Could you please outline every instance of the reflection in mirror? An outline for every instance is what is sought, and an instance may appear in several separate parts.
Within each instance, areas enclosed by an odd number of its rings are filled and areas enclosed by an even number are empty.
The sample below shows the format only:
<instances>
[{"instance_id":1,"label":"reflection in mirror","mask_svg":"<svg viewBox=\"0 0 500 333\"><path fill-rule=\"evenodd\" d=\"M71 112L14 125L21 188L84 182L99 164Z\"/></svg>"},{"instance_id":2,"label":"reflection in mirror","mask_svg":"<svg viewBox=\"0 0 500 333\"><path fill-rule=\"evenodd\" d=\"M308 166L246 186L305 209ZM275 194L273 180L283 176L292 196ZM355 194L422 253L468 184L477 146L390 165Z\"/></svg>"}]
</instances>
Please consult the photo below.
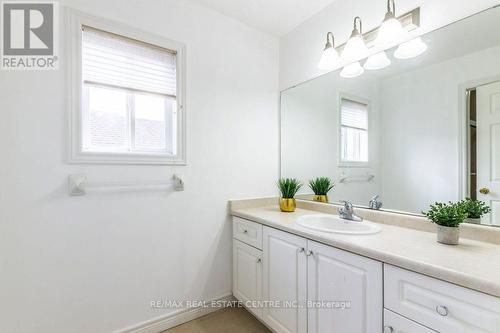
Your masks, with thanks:
<instances>
[{"instance_id":1,"label":"reflection in mirror","mask_svg":"<svg viewBox=\"0 0 500 333\"><path fill-rule=\"evenodd\" d=\"M304 184L317 177L330 177L336 185L328 194L329 202L352 201L355 205L376 208L372 197L379 195L375 203L383 202L383 209L419 214L434 202L458 201L467 197L485 202L493 210L479 221L483 224L500 226L500 28L500 8L493 8L423 36L422 39L429 49L417 58L404 60L394 56L395 48L386 52L391 62L391 66L375 71L368 70L361 76L349 79L341 77L337 70L282 92L281 99L281 177L298 177ZM312 191L305 185L298 198L313 199Z\"/></svg>"}]
</instances>

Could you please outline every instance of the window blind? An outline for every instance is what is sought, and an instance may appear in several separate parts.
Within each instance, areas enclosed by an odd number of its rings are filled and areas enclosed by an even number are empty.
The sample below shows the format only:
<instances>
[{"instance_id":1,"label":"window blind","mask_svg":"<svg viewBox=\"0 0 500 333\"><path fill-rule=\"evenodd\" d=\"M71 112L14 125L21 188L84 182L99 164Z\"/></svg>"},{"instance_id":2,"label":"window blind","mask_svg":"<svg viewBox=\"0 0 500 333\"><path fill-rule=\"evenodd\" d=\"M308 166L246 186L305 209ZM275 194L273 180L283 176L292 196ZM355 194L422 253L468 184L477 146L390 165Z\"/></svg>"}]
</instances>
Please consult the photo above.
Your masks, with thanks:
<instances>
[{"instance_id":1,"label":"window blind","mask_svg":"<svg viewBox=\"0 0 500 333\"><path fill-rule=\"evenodd\" d=\"M94 83L123 88L167 95L176 97L176 53L173 51L89 27L85 26L82 29L82 74L84 82Z\"/></svg>"},{"instance_id":2,"label":"window blind","mask_svg":"<svg viewBox=\"0 0 500 333\"><path fill-rule=\"evenodd\" d=\"M341 104L341 125L344 126L356 128L366 130L368 129L368 110L367 105L357 102L346 99L342 99Z\"/></svg>"},{"instance_id":3,"label":"window blind","mask_svg":"<svg viewBox=\"0 0 500 333\"><path fill-rule=\"evenodd\" d=\"M368 162L368 107L366 104L343 98L341 100L341 160L345 162Z\"/></svg>"}]
</instances>

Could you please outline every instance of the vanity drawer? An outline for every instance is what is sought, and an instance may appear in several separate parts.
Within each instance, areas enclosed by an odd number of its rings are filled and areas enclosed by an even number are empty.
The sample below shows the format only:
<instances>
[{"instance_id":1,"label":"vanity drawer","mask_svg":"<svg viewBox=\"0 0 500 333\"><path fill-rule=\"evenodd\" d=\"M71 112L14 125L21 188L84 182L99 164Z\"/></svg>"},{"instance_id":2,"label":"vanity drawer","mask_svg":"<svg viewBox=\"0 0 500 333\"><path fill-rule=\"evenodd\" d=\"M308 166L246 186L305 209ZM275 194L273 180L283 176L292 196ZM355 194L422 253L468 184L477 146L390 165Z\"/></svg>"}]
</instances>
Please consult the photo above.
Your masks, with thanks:
<instances>
[{"instance_id":1,"label":"vanity drawer","mask_svg":"<svg viewBox=\"0 0 500 333\"><path fill-rule=\"evenodd\" d=\"M233 237L247 244L259 249L262 249L262 232L263 230L262 225L254 222L237 217L233 217Z\"/></svg>"},{"instance_id":2,"label":"vanity drawer","mask_svg":"<svg viewBox=\"0 0 500 333\"><path fill-rule=\"evenodd\" d=\"M436 332L406 318L384 308L384 328L383 333L436 333Z\"/></svg>"},{"instance_id":3,"label":"vanity drawer","mask_svg":"<svg viewBox=\"0 0 500 333\"><path fill-rule=\"evenodd\" d=\"M389 265L384 265L384 307L441 333L463 333L467 332L482 333L500 333L500 299L449 283Z\"/></svg>"}]
</instances>

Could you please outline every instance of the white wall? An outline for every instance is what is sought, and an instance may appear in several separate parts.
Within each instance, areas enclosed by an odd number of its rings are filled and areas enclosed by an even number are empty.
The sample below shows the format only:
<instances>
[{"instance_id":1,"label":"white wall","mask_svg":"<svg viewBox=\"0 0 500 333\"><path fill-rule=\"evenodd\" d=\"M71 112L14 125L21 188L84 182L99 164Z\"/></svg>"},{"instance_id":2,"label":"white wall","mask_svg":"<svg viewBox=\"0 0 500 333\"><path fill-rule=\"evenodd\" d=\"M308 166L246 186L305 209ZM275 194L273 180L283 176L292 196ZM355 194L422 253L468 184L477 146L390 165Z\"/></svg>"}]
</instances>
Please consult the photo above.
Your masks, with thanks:
<instances>
[{"instance_id":1,"label":"white wall","mask_svg":"<svg viewBox=\"0 0 500 333\"><path fill-rule=\"evenodd\" d=\"M500 47L495 47L404 73L382 81L381 90L382 116L382 197L386 208L418 213L435 201L459 200L459 148L460 140L459 133L460 119L460 86L471 82L500 76Z\"/></svg>"},{"instance_id":2,"label":"white wall","mask_svg":"<svg viewBox=\"0 0 500 333\"><path fill-rule=\"evenodd\" d=\"M380 193L380 170L379 166L380 144L379 79L367 73L363 77L352 79L344 79L337 75L326 75L296 87L290 89L282 93L281 104L282 113L281 122L281 161L282 177L290 177L297 178L303 182L304 186L300 193L312 193L308 186L308 180L318 177L329 177L336 182L336 186L329 192L329 201L334 202L341 200L348 200L359 205L367 205L371 197ZM339 167L339 104L340 94L363 99L370 102L369 117L369 158L370 162L368 167ZM376 176L373 182L341 183L337 182L344 172L347 175L363 175L368 173Z\"/></svg>"},{"instance_id":3,"label":"white wall","mask_svg":"<svg viewBox=\"0 0 500 333\"><path fill-rule=\"evenodd\" d=\"M351 0L347 1L338 0L316 15L312 17L288 34L280 38L280 88L284 89L313 78L323 73L316 67L326 40L326 33L331 30L336 38L336 45L344 43L350 35L354 17L359 16L363 19L364 31L368 31L380 25L384 17L386 9L386 1ZM398 15L421 6L421 27L419 34L433 30L497 4L500 4L500 0L477 0L473 1L467 0L396 0Z\"/></svg>"},{"instance_id":4,"label":"white wall","mask_svg":"<svg viewBox=\"0 0 500 333\"><path fill-rule=\"evenodd\" d=\"M150 300L180 299L210 299L231 293L231 227L227 212L227 200L233 197L249 197L275 194L275 183L278 176L278 40L232 20L184 0L90 0L70 0L63 3L95 15L107 17L187 44L187 141L188 167L144 166L92 166L67 164L67 87L65 66L66 54L61 54L61 70L46 72L0 72L0 150L2 159L0 169L0 331L12 333L37 332L91 333L108 332L164 315L171 310L152 310ZM174 172L185 176L186 191L172 193L129 193L90 195L83 197L68 197L66 185L67 174L85 172L94 180L156 180L170 177ZM62 52L67 40L61 35Z\"/></svg>"}]
</instances>

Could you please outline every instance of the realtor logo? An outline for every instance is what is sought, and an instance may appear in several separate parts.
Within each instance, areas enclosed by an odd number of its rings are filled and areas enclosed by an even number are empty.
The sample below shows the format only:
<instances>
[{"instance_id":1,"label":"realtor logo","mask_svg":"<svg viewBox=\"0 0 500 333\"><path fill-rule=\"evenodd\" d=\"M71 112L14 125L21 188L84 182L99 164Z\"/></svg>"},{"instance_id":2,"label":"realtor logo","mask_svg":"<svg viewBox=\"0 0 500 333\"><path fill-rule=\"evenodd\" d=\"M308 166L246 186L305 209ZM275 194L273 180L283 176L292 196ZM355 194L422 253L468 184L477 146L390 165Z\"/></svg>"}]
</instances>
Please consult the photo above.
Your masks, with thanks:
<instances>
[{"instance_id":1,"label":"realtor logo","mask_svg":"<svg viewBox=\"0 0 500 333\"><path fill-rule=\"evenodd\" d=\"M1 68L13 70L38 70L57 69L58 61L57 49L58 39L57 29L58 17L58 3L54 2L35 2L5 1L1 4L2 12L1 16L3 29L2 38L2 51Z\"/></svg>"}]
</instances>

